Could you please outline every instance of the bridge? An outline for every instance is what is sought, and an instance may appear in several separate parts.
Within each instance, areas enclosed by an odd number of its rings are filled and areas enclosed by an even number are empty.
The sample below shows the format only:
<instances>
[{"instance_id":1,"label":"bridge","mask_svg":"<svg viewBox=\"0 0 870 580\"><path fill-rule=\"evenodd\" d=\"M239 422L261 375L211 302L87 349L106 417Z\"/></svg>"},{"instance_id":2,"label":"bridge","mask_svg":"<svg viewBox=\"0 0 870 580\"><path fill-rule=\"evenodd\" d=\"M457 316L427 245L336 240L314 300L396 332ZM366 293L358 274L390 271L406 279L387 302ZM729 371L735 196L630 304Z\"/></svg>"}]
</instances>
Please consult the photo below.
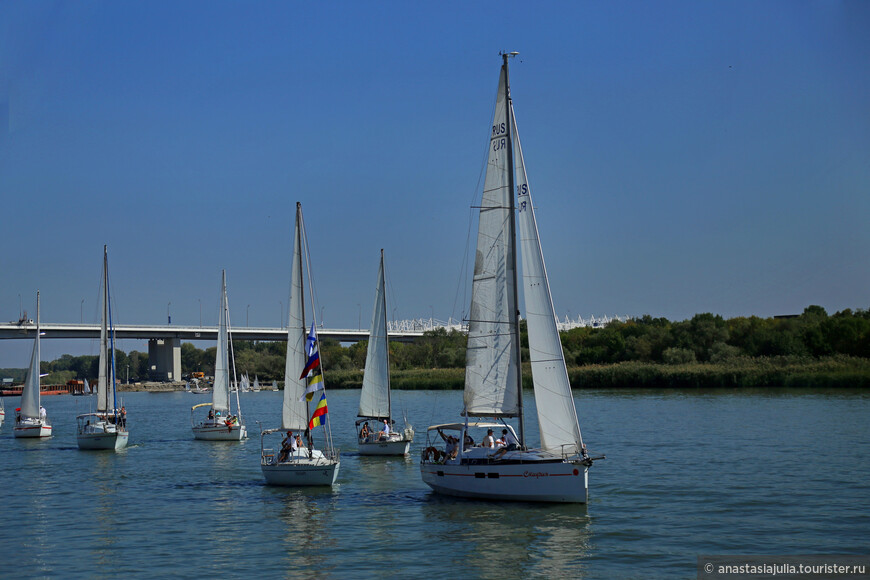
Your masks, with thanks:
<instances>
[{"instance_id":1,"label":"bridge","mask_svg":"<svg viewBox=\"0 0 870 580\"><path fill-rule=\"evenodd\" d=\"M148 339L149 364L152 379L168 381L181 380L181 341L217 341L218 326L152 325L115 325L114 329L115 339ZM40 323L43 339L99 339L101 327L97 324ZM236 340L265 341L287 341L287 328L247 328L231 328L232 337ZM411 342L422 336L426 330L431 330L435 325L417 325L392 324L388 334L390 341ZM29 321L23 323L0 323L0 339L33 339L36 331L36 324ZM340 342L355 342L368 339L369 330L321 329L317 330L320 337L334 339Z\"/></svg>"}]
</instances>

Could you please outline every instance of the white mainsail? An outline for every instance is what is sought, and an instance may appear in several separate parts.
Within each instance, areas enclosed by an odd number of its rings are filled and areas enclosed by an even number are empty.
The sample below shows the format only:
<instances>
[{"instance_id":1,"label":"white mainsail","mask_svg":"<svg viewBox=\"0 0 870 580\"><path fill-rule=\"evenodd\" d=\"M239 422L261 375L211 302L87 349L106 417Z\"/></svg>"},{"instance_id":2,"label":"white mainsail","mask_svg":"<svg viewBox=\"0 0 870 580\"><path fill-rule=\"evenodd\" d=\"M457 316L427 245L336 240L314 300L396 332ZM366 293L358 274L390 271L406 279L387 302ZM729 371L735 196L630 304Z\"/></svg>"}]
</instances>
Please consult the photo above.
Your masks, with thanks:
<instances>
[{"instance_id":1,"label":"white mainsail","mask_svg":"<svg viewBox=\"0 0 870 580\"><path fill-rule=\"evenodd\" d=\"M362 417L380 419L391 418L390 397L388 338L387 333L385 284L383 249L381 255L377 283L375 301L372 317L363 382L361 390L358 416Z\"/></svg>"},{"instance_id":2,"label":"white mainsail","mask_svg":"<svg viewBox=\"0 0 870 580\"><path fill-rule=\"evenodd\" d=\"M532 373L542 449L556 452L579 453L582 447L582 440L560 339L541 246L515 118L512 109L514 158L516 169L517 209L518 213L524 287L525 308Z\"/></svg>"},{"instance_id":3,"label":"white mainsail","mask_svg":"<svg viewBox=\"0 0 870 580\"><path fill-rule=\"evenodd\" d=\"M37 303L36 332L30 364L21 397L20 406L21 410L20 415L27 418L36 419L40 419L40 360L41 356L40 343L40 295L37 291Z\"/></svg>"},{"instance_id":4,"label":"white mainsail","mask_svg":"<svg viewBox=\"0 0 870 580\"><path fill-rule=\"evenodd\" d=\"M111 350L109 330L109 311L110 307L108 273L107 247L104 245L104 258L101 303L101 322L99 364L97 393L97 411L110 413L114 412L114 389L113 354Z\"/></svg>"},{"instance_id":5,"label":"white mainsail","mask_svg":"<svg viewBox=\"0 0 870 580\"><path fill-rule=\"evenodd\" d=\"M464 401L466 416L516 416L520 413L515 337L518 320L517 315L513 246L511 236L512 220L508 146L506 117L507 96L505 90L505 72L502 68L493 120L488 161L480 211L478 236L474 267L468 337Z\"/></svg>"},{"instance_id":6,"label":"white mainsail","mask_svg":"<svg viewBox=\"0 0 870 580\"><path fill-rule=\"evenodd\" d=\"M212 405L214 410L224 413L229 413L229 344L228 321L228 303L226 285L226 272L222 269L221 297L219 319L219 329L215 365L215 375L213 387L213 398Z\"/></svg>"},{"instance_id":7,"label":"white mainsail","mask_svg":"<svg viewBox=\"0 0 870 580\"><path fill-rule=\"evenodd\" d=\"M288 335L285 371L285 384L283 398L282 429L305 430L308 426L308 409L306 400L300 401L306 391L306 379L299 379L307 361L307 355L305 347L307 333L305 329L302 260L301 206L297 204L297 209L294 236L294 250L291 267L291 283L288 312Z\"/></svg>"}]
</instances>

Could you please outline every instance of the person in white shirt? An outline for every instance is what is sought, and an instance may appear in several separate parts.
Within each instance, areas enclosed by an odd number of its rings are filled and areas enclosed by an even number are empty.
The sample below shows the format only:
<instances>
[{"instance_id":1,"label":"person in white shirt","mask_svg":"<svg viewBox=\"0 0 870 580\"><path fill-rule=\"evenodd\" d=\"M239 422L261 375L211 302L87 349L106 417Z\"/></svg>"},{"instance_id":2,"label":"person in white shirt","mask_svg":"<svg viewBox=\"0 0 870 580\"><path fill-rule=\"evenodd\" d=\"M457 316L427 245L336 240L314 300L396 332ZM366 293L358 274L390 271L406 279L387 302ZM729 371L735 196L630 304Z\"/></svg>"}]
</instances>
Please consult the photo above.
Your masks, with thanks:
<instances>
[{"instance_id":1,"label":"person in white shirt","mask_svg":"<svg viewBox=\"0 0 870 580\"><path fill-rule=\"evenodd\" d=\"M487 434L483 439L481 445L483 447L493 448L495 445L493 434L493 430L488 428Z\"/></svg>"}]
</instances>

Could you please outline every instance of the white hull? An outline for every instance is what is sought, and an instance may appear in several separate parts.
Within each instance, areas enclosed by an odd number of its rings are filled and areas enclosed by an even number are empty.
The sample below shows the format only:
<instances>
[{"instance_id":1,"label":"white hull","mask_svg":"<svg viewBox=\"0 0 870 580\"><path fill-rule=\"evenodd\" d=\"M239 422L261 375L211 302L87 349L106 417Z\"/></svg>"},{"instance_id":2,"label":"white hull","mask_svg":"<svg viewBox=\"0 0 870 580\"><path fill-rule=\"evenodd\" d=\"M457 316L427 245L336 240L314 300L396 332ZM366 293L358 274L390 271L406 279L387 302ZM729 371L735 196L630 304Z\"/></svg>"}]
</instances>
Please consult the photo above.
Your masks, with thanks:
<instances>
[{"instance_id":1,"label":"white hull","mask_svg":"<svg viewBox=\"0 0 870 580\"><path fill-rule=\"evenodd\" d=\"M200 424L192 428L195 439L214 441L240 441L247 438L246 427L243 425L233 425L229 427L225 425L219 425Z\"/></svg>"},{"instance_id":2,"label":"white hull","mask_svg":"<svg viewBox=\"0 0 870 580\"><path fill-rule=\"evenodd\" d=\"M119 450L127 447L129 436L129 432L125 431L118 432L88 433L81 433L77 435L77 441L79 449L86 450Z\"/></svg>"},{"instance_id":3,"label":"white hull","mask_svg":"<svg viewBox=\"0 0 870 580\"><path fill-rule=\"evenodd\" d=\"M44 424L41 422L28 423L30 422L16 424L13 429L13 434L15 438L33 438L50 437L52 434L52 429L51 425Z\"/></svg>"},{"instance_id":4,"label":"white hull","mask_svg":"<svg viewBox=\"0 0 870 580\"><path fill-rule=\"evenodd\" d=\"M477 464L444 463L421 462L421 473L423 481L437 493L460 497L493 500L574 503L586 503L588 498L588 468L580 462L556 461L524 461L520 463L493 462L489 463L484 460Z\"/></svg>"},{"instance_id":5,"label":"white hull","mask_svg":"<svg viewBox=\"0 0 870 580\"><path fill-rule=\"evenodd\" d=\"M315 451L312 458L307 458L307 451L303 449L298 452L287 461L278 463L273 455L264 454L261 459L261 468L268 485L282 486L330 486L334 484L339 472L340 462L326 458L321 452Z\"/></svg>"},{"instance_id":6,"label":"white hull","mask_svg":"<svg viewBox=\"0 0 870 580\"><path fill-rule=\"evenodd\" d=\"M408 455L411 440L398 439L400 440L363 442L361 441L358 443L359 455L380 455L385 456L389 455L393 456L398 455Z\"/></svg>"}]
</instances>

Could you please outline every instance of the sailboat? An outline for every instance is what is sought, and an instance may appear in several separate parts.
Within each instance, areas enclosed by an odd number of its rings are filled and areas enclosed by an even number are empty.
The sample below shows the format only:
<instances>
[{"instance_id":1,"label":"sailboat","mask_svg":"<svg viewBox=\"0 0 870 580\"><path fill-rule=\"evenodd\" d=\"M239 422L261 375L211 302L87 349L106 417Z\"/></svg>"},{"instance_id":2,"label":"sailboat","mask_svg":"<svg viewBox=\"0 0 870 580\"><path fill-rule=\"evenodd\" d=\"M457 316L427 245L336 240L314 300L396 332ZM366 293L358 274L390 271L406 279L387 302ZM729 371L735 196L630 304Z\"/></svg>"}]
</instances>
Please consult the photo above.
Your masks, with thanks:
<instances>
[{"instance_id":1,"label":"sailboat","mask_svg":"<svg viewBox=\"0 0 870 580\"><path fill-rule=\"evenodd\" d=\"M338 476L340 464L338 450L333 448L322 371L319 364L319 346L316 335L316 324L312 323L310 334L306 334L303 282L303 256L307 266L309 290L312 286L307 239L304 232L301 204L297 203L294 236L294 250L291 268L291 284L288 313L289 321L281 427L261 431L261 469L268 484L287 486L333 485ZM266 447L266 436L283 431L288 432L279 452ZM315 429L324 434L325 446L323 451L314 448ZM300 434L304 434L305 442L301 445L295 440ZM314 401L314 410L309 416L309 401Z\"/></svg>"},{"instance_id":2,"label":"sailboat","mask_svg":"<svg viewBox=\"0 0 870 580\"><path fill-rule=\"evenodd\" d=\"M120 410L117 405L115 389L116 385L114 332L109 285L107 247L104 245L103 278L102 282L100 347L98 381L96 390L97 404L96 412L77 415L77 442L79 448L85 450L108 449L122 449L128 445L129 433L126 427L126 409L122 406Z\"/></svg>"},{"instance_id":3,"label":"sailboat","mask_svg":"<svg viewBox=\"0 0 870 580\"><path fill-rule=\"evenodd\" d=\"M276 380L273 380L271 390L274 391L279 391L278 387L277 382Z\"/></svg>"},{"instance_id":4,"label":"sailboat","mask_svg":"<svg viewBox=\"0 0 870 580\"><path fill-rule=\"evenodd\" d=\"M387 329L384 263L383 248L381 251L375 300L367 350L367 354L356 428L358 435L358 447L360 455L407 455L414 433L413 428L407 425L401 434L395 431L391 413L391 400L389 364L389 353ZM376 426L370 429L368 421L372 421Z\"/></svg>"},{"instance_id":5,"label":"sailboat","mask_svg":"<svg viewBox=\"0 0 870 580\"><path fill-rule=\"evenodd\" d=\"M255 379L253 385L251 389L254 392L258 392L261 390L257 375L255 375Z\"/></svg>"},{"instance_id":6,"label":"sailboat","mask_svg":"<svg viewBox=\"0 0 870 580\"><path fill-rule=\"evenodd\" d=\"M595 458L589 456L582 439L558 331L510 95L508 59L518 53L503 54L481 206L470 310L462 422L429 426L421 463L422 480L437 493L479 499L586 503L588 496L588 470ZM540 435L540 448L532 449L527 445L524 427L521 372L517 269L517 239L515 219L519 220L528 339ZM472 433L480 433L486 445L501 433L505 446L474 446ZM518 422L518 432L506 420L510 417ZM440 448L441 440L448 441L443 453Z\"/></svg>"},{"instance_id":7,"label":"sailboat","mask_svg":"<svg viewBox=\"0 0 870 580\"><path fill-rule=\"evenodd\" d=\"M242 419L237 389L235 390L236 414L232 415L230 391L230 377L229 366L232 355L232 346L229 319L225 269L222 274L218 340L215 364L215 372L211 403L203 403L195 405L191 408L191 416L192 428L195 439L218 441L239 441L247 437L246 428ZM199 421L195 419L196 408L211 407L207 417Z\"/></svg>"},{"instance_id":8,"label":"sailboat","mask_svg":"<svg viewBox=\"0 0 870 580\"><path fill-rule=\"evenodd\" d=\"M40 402L40 293L37 291L37 305L36 332L30 365L27 374L21 397L20 408L16 409L16 415L13 433L16 438L27 438L50 437L52 433L52 427Z\"/></svg>"}]
</instances>

